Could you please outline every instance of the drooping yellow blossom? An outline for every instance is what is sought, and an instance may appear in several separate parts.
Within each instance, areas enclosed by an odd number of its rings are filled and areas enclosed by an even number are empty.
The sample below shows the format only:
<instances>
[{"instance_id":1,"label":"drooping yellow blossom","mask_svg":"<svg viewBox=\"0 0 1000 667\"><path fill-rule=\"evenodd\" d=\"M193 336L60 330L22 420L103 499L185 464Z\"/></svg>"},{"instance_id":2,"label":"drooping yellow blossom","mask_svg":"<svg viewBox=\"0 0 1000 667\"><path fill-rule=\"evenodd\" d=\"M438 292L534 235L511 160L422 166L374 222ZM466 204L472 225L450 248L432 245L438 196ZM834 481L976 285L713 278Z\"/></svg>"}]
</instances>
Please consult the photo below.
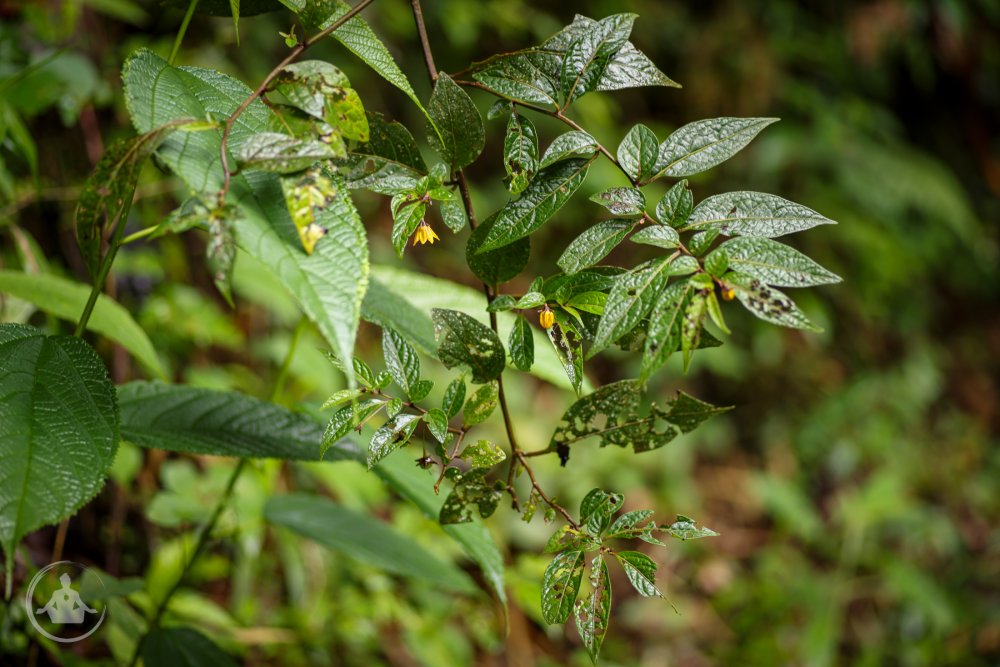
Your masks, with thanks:
<instances>
[{"instance_id":1,"label":"drooping yellow blossom","mask_svg":"<svg viewBox=\"0 0 1000 667\"><path fill-rule=\"evenodd\" d=\"M433 244L439 237L427 223L422 221L415 232L414 237L413 245L429 243Z\"/></svg>"},{"instance_id":2,"label":"drooping yellow blossom","mask_svg":"<svg viewBox=\"0 0 1000 667\"><path fill-rule=\"evenodd\" d=\"M540 313L539 318L539 323L544 329L548 329L552 327L555 321L555 317L553 311L546 305Z\"/></svg>"},{"instance_id":3,"label":"drooping yellow blossom","mask_svg":"<svg viewBox=\"0 0 1000 667\"><path fill-rule=\"evenodd\" d=\"M721 290L721 295L723 300L728 301L732 301L735 296L735 291L732 287L724 286Z\"/></svg>"}]
</instances>

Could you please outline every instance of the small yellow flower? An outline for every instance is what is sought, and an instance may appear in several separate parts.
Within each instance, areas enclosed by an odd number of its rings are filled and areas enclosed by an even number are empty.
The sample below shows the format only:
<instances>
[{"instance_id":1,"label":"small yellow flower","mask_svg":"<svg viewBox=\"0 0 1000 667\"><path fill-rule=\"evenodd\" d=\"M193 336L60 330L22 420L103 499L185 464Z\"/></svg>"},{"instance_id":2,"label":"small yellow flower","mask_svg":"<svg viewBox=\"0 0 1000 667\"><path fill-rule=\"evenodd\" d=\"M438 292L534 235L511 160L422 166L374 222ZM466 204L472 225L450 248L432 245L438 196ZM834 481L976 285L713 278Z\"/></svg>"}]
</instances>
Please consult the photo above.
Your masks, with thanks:
<instances>
[{"instance_id":1,"label":"small yellow flower","mask_svg":"<svg viewBox=\"0 0 1000 667\"><path fill-rule=\"evenodd\" d=\"M427 223L422 221L415 232L414 237L413 245L429 243L433 244L439 237Z\"/></svg>"},{"instance_id":2,"label":"small yellow flower","mask_svg":"<svg viewBox=\"0 0 1000 667\"><path fill-rule=\"evenodd\" d=\"M732 301L735 296L735 290L731 287L726 286L721 289L721 296L724 301Z\"/></svg>"},{"instance_id":3,"label":"small yellow flower","mask_svg":"<svg viewBox=\"0 0 1000 667\"><path fill-rule=\"evenodd\" d=\"M555 317L553 311L547 306L545 306L539 316L539 323L544 329L548 329L552 327L555 321Z\"/></svg>"}]
</instances>

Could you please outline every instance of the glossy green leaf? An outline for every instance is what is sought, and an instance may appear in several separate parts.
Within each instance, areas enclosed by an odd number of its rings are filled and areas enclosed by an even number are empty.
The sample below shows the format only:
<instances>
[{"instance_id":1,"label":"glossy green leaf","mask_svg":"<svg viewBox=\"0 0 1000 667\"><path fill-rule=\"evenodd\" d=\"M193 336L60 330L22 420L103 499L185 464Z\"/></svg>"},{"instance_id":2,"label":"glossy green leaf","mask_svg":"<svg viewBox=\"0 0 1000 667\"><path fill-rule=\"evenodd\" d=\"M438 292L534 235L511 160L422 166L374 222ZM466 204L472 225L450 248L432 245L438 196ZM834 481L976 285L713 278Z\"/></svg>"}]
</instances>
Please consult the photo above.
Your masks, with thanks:
<instances>
[{"instance_id":1,"label":"glossy green leaf","mask_svg":"<svg viewBox=\"0 0 1000 667\"><path fill-rule=\"evenodd\" d=\"M232 178L229 199L240 207L240 223L236 229L237 244L274 271L341 358L351 358L368 274L368 254L364 227L339 177L332 177L340 186L330 205L316 211L316 223L328 231L310 256L303 251L281 193L278 177L258 171ZM142 132L182 117L204 118L209 113L228 117L251 92L245 85L217 72L198 68L173 68L150 51L140 50L128 58L123 73L126 101L135 126ZM220 189L223 174L217 169L221 137L218 131L187 133L181 141L175 134L166 139L157 154L193 191L210 192ZM230 145L234 152L252 135L266 131L271 112L259 101L249 106L231 132ZM349 383L353 383L353 369L347 369Z\"/></svg>"},{"instance_id":2,"label":"glossy green leaf","mask_svg":"<svg viewBox=\"0 0 1000 667\"><path fill-rule=\"evenodd\" d=\"M618 52L614 55L605 68L596 90L601 91L607 91L646 86L663 86L680 88L681 86L659 70L649 58L629 42L626 42Z\"/></svg>"},{"instance_id":3,"label":"glossy green leaf","mask_svg":"<svg viewBox=\"0 0 1000 667\"><path fill-rule=\"evenodd\" d=\"M420 195L411 192L394 196L391 205L394 221L391 236L392 243L398 257L402 258L408 241L424 219L427 207L426 203L420 200Z\"/></svg>"},{"instance_id":4,"label":"glossy green leaf","mask_svg":"<svg viewBox=\"0 0 1000 667\"><path fill-rule=\"evenodd\" d=\"M622 216L642 216L645 211L645 197L640 189L629 187L615 187L590 196L590 200L600 204L609 210L612 214Z\"/></svg>"},{"instance_id":5,"label":"glossy green leaf","mask_svg":"<svg viewBox=\"0 0 1000 667\"><path fill-rule=\"evenodd\" d=\"M768 322L782 326L819 332L821 328L812 323L798 307L791 298L778 290L765 284L758 279L738 274L730 274L727 281L735 291L736 297L745 308L757 317Z\"/></svg>"},{"instance_id":6,"label":"glossy green leaf","mask_svg":"<svg viewBox=\"0 0 1000 667\"><path fill-rule=\"evenodd\" d=\"M769 285L789 287L803 287L841 282L840 277L827 270L799 251L771 239L750 237L737 237L726 241L706 257L706 263L715 255L722 252L726 253L728 267L742 274L754 277Z\"/></svg>"},{"instance_id":7,"label":"glossy green leaf","mask_svg":"<svg viewBox=\"0 0 1000 667\"><path fill-rule=\"evenodd\" d=\"M542 584L541 610L544 621L549 624L562 624L568 619L577 598L585 564L584 552L577 550L558 553L544 572Z\"/></svg>"},{"instance_id":8,"label":"glossy green leaf","mask_svg":"<svg viewBox=\"0 0 1000 667\"><path fill-rule=\"evenodd\" d=\"M449 418L441 408L433 408L426 413L423 418L429 431L439 442L444 443L448 435L448 424Z\"/></svg>"},{"instance_id":9,"label":"glossy green leaf","mask_svg":"<svg viewBox=\"0 0 1000 667\"><path fill-rule=\"evenodd\" d=\"M91 287L63 278L48 274L27 274L15 271L0 270L0 293L30 302L45 312L73 323L78 320L89 297ZM99 296L86 328L110 339L130 352L150 373L158 378L165 378L165 373L152 342L126 309L104 294Z\"/></svg>"},{"instance_id":10,"label":"glossy green leaf","mask_svg":"<svg viewBox=\"0 0 1000 667\"><path fill-rule=\"evenodd\" d=\"M583 159L572 159L559 162L539 172L531 183L518 199L509 201L497 214L494 223L477 249L478 254L510 244L532 233L557 212L574 194L586 177L591 161Z\"/></svg>"},{"instance_id":11,"label":"glossy green leaf","mask_svg":"<svg viewBox=\"0 0 1000 667\"><path fill-rule=\"evenodd\" d=\"M719 534L713 530L705 527L698 527L693 519L682 515L677 515L675 522L669 526L664 526L663 529L673 537L683 540L698 539L708 537L718 536Z\"/></svg>"},{"instance_id":12,"label":"glossy green leaf","mask_svg":"<svg viewBox=\"0 0 1000 667\"><path fill-rule=\"evenodd\" d=\"M468 315L459 311L434 308L432 312L436 339L438 343L438 357L446 367L467 366L471 369L473 383L486 383L496 378L503 372L505 365L505 352L502 344L494 331Z\"/></svg>"},{"instance_id":13,"label":"glossy green leaf","mask_svg":"<svg viewBox=\"0 0 1000 667\"><path fill-rule=\"evenodd\" d=\"M404 413L398 413L390 418L387 422L376 430L372 437L369 447L367 464L370 469L390 453L406 445L421 419L416 415Z\"/></svg>"},{"instance_id":14,"label":"glossy green leaf","mask_svg":"<svg viewBox=\"0 0 1000 667\"><path fill-rule=\"evenodd\" d=\"M686 304L681 322L681 348L685 373L689 367L694 350L698 348L707 310L707 290L694 289L690 294L690 298Z\"/></svg>"},{"instance_id":15,"label":"glossy green leaf","mask_svg":"<svg viewBox=\"0 0 1000 667\"><path fill-rule=\"evenodd\" d=\"M471 76L488 89L507 99L543 106L557 106L556 100L559 96L556 84L539 69L529 53L523 52L498 55L477 66Z\"/></svg>"},{"instance_id":16,"label":"glossy green leaf","mask_svg":"<svg viewBox=\"0 0 1000 667\"><path fill-rule=\"evenodd\" d=\"M583 379L583 337L574 320L561 312L556 311L554 324L546 330L549 339L552 344L561 365L576 393L580 395Z\"/></svg>"},{"instance_id":17,"label":"glossy green leaf","mask_svg":"<svg viewBox=\"0 0 1000 667\"><path fill-rule=\"evenodd\" d=\"M498 285L514 278L527 266L530 254L530 241L527 236L509 244L487 252L480 252L480 248L487 236L491 233L500 213L495 213L485 220L470 234L466 249L466 261L470 269L480 280L489 285Z\"/></svg>"},{"instance_id":18,"label":"glossy green leaf","mask_svg":"<svg viewBox=\"0 0 1000 667\"><path fill-rule=\"evenodd\" d=\"M658 295L651 310L645 345L645 349L641 362L640 378L644 382L673 355L682 345L682 325L687 306L696 287L686 279L672 284Z\"/></svg>"},{"instance_id":19,"label":"glossy green leaf","mask_svg":"<svg viewBox=\"0 0 1000 667\"><path fill-rule=\"evenodd\" d=\"M236 667L237 662L203 634L192 628L180 626L152 629L142 642L142 662L145 667Z\"/></svg>"},{"instance_id":20,"label":"glossy green leaf","mask_svg":"<svg viewBox=\"0 0 1000 667\"><path fill-rule=\"evenodd\" d=\"M579 36L569 45L563 57L560 85L564 106L588 92L596 89L610 60L626 44L637 14L616 14L592 23L584 28Z\"/></svg>"},{"instance_id":21,"label":"glossy green leaf","mask_svg":"<svg viewBox=\"0 0 1000 667\"><path fill-rule=\"evenodd\" d=\"M583 131L573 130L558 136L549 146L544 153L539 164L539 168L543 169L559 161L571 158L590 158L598 151L597 141L589 134Z\"/></svg>"},{"instance_id":22,"label":"glossy green leaf","mask_svg":"<svg viewBox=\"0 0 1000 667\"><path fill-rule=\"evenodd\" d=\"M588 492L581 502L579 513L581 523L590 535L599 536L610 526L612 516L623 506L624 498L620 493L609 492L599 488L595 488Z\"/></svg>"},{"instance_id":23,"label":"glossy green leaf","mask_svg":"<svg viewBox=\"0 0 1000 667\"><path fill-rule=\"evenodd\" d=\"M300 139L283 134L271 132L263 132L250 137L242 143L236 157L242 169L255 169L284 174L292 173L306 169L318 161L330 159L338 156L329 145L320 141Z\"/></svg>"},{"instance_id":24,"label":"glossy green leaf","mask_svg":"<svg viewBox=\"0 0 1000 667\"><path fill-rule=\"evenodd\" d=\"M675 178L693 175L707 170L728 159L743 148L763 129L778 120L777 118L740 118L724 117L693 122L683 126L673 133L659 146L655 178L666 176Z\"/></svg>"},{"instance_id":25,"label":"glossy green leaf","mask_svg":"<svg viewBox=\"0 0 1000 667\"><path fill-rule=\"evenodd\" d=\"M629 538L635 536L635 534L646 528L638 526L652 517L654 513L652 510L634 510L625 513L616 518L608 529L606 534L607 538Z\"/></svg>"},{"instance_id":26,"label":"glossy green leaf","mask_svg":"<svg viewBox=\"0 0 1000 667\"><path fill-rule=\"evenodd\" d=\"M693 195L688 186L686 179L674 184L657 204L655 212L657 218L662 224L674 227L680 227L687 222L693 208Z\"/></svg>"},{"instance_id":27,"label":"glossy green leaf","mask_svg":"<svg viewBox=\"0 0 1000 667\"><path fill-rule=\"evenodd\" d=\"M420 379L420 363L415 351L403 337L393 329L387 327L383 328L382 345L386 368L398 386L410 397L414 386Z\"/></svg>"},{"instance_id":28,"label":"glossy green leaf","mask_svg":"<svg viewBox=\"0 0 1000 667\"><path fill-rule=\"evenodd\" d=\"M521 194L538 170L538 137L534 126L528 118L517 113L512 112L506 130L503 153L504 165L507 175L507 188L514 195Z\"/></svg>"},{"instance_id":29,"label":"glossy green leaf","mask_svg":"<svg viewBox=\"0 0 1000 667\"><path fill-rule=\"evenodd\" d=\"M445 562L427 551L411 538L398 532L385 523L371 516L351 510L320 496L301 494L289 494L270 497L264 506L264 517L269 523L286 528L323 546L339 552L363 565L376 567L392 573L423 581L433 586L464 593L475 592L475 586L465 573L453 564Z\"/></svg>"},{"instance_id":30,"label":"glossy green leaf","mask_svg":"<svg viewBox=\"0 0 1000 667\"><path fill-rule=\"evenodd\" d=\"M656 563L647 555L637 551L621 551L614 554L622 566L629 581L638 593L645 597L663 597L662 593L658 590L655 583Z\"/></svg>"},{"instance_id":31,"label":"glossy green leaf","mask_svg":"<svg viewBox=\"0 0 1000 667\"><path fill-rule=\"evenodd\" d=\"M557 265L567 274L573 274L596 263L605 257L616 247L620 244L637 223L634 219L619 219L615 218L597 223L572 241L557 261Z\"/></svg>"},{"instance_id":32,"label":"glossy green leaf","mask_svg":"<svg viewBox=\"0 0 1000 667\"><path fill-rule=\"evenodd\" d=\"M468 94L446 74L442 73L438 76L428 107L428 112L438 131L430 129L428 133L431 146L452 169L459 169L473 162L482 151L485 144L485 132L481 116Z\"/></svg>"},{"instance_id":33,"label":"glossy green leaf","mask_svg":"<svg viewBox=\"0 0 1000 667\"><path fill-rule=\"evenodd\" d=\"M396 194L414 189L419 179L427 173L427 168L415 139L406 127L377 113L369 113L367 117L370 133L368 142L352 147L348 153L348 168L342 172L350 188L366 188L384 194Z\"/></svg>"},{"instance_id":34,"label":"glossy green leaf","mask_svg":"<svg viewBox=\"0 0 1000 667\"><path fill-rule=\"evenodd\" d=\"M650 225L642 228L630 237L629 240L636 243L650 245L667 249L672 249L678 247L680 243L680 238L676 230L666 225Z\"/></svg>"},{"instance_id":35,"label":"glossy green leaf","mask_svg":"<svg viewBox=\"0 0 1000 667\"><path fill-rule=\"evenodd\" d=\"M326 455L329 448L348 435L353 430L358 430L376 413L384 408L389 412L388 403L381 399L370 398L343 407L331 417L322 436L319 451L319 458L323 459ZM403 407L399 401L398 408Z\"/></svg>"},{"instance_id":36,"label":"glossy green leaf","mask_svg":"<svg viewBox=\"0 0 1000 667\"><path fill-rule=\"evenodd\" d=\"M581 311L598 315L602 315L606 306L607 294L603 292L591 291L578 293L574 295L564 303L565 307L570 307L577 311Z\"/></svg>"},{"instance_id":37,"label":"glossy green leaf","mask_svg":"<svg viewBox=\"0 0 1000 667\"><path fill-rule=\"evenodd\" d=\"M513 309L517 301L512 295L499 295L491 301L487 307L487 312L505 312Z\"/></svg>"},{"instance_id":38,"label":"glossy green leaf","mask_svg":"<svg viewBox=\"0 0 1000 667\"><path fill-rule=\"evenodd\" d=\"M593 558L591 565L591 592L576 602L574 615L576 626L588 655L596 666L603 641L608 631L611 609L611 582L606 562L603 554L599 554Z\"/></svg>"},{"instance_id":39,"label":"glossy green leaf","mask_svg":"<svg viewBox=\"0 0 1000 667\"><path fill-rule=\"evenodd\" d=\"M18 324L0 324L0 498L0 545L6 557L7 576L11 576L16 545L27 533L71 516L100 490L118 448L119 436L119 418L114 387L101 360L90 346L78 338L66 336L46 336L41 330Z\"/></svg>"},{"instance_id":40,"label":"glossy green leaf","mask_svg":"<svg viewBox=\"0 0 1000 667\"><path fill-rule=\"evenodd\" d=\"M588 358L593 356L633 329L651 310L659 293L663 290L672 274L671 267L673 257L666 256L655 259L619 276L609 294L605 309L592 345L588 353Z\"/></svg>"},{"instance_id":41,"label":"glossy green leaf","mask_svg":"<svg viewBox=\"0 0 1000 667\"><path fill-rule=\"evenodd\" d=\"M687 222L686 229L702 230L707 229L717 229L725 236L736 236L775 237L808 229L818 225L835 223L809 208L770 194L744 191L715 195L704 200L696 206Z\"/></svg>"},{"instance_id":42,"label":"glossy green leaf","mask_svg":"<svg viewBox=\"0 0 1000 667\"><path fill-rule=\"evenodd\" d=\"M545 296L543 293L536 291L528 291L518 299L515 304L515 308L520 309L527 309L536 308L545 304L546 300Z\"/></svg>"},{"instance_id":43,"label":"glossy green leaf","mask_svg":"<svg viewBox=\"0 0 1000 667\"><path fill-rule=\"evenodd\" d=\"M529 371L534 361L534 339L530 324L525 317L517 317L509 335L508 347L512 364L521 371Z\"/></svg>"},{"instance_id":44,"label":"glossy green leaf","mask_svg":"<svg viewBox=\"0 0 1000 667\"><path fill-rule=\"evenodd\" d=\"M466 386L463 377L458 377L451 382L446 389L442 403L442 408L449 419L454 418L460 411L465 400L466 390Z\"/></svg>"},{"instance_id":45,"label":"glossy green leaf","mask_svg":"<svg viewBox=\"0 0 1000 667\"><path fill-rule=\"evenodd\" d=\"M499 386L496 381L491 381L480 387L465 403L463 411L463 421L466 426L472 426L483 422L492 414L498 404Z\"/></svg>"},{"instance_id":46,"label":"glossy green leaf","mask_svg":"<svg viewBox=\"0 0 1000 667\"><path fill-rule=\"evenodd\" d=\"M333 394L321 405L320 409L323 410L330 408L338 407L348 402L353 401L363 394L362 389L343 389L337 391Z\"/></svg>"},{"instance_id":47,"label":"glossy green leaf","mask_svg":"<svg viewBox=\"0 0 1000 667\"><path fill-rule=\"evenodd\" d=\"M617 151L618 162L632 180L639 183L650 180L654 174L659 146L656 136L649 128L641 124L636 124L629 131L619 144Z\"/></svg>"}]
</instances>

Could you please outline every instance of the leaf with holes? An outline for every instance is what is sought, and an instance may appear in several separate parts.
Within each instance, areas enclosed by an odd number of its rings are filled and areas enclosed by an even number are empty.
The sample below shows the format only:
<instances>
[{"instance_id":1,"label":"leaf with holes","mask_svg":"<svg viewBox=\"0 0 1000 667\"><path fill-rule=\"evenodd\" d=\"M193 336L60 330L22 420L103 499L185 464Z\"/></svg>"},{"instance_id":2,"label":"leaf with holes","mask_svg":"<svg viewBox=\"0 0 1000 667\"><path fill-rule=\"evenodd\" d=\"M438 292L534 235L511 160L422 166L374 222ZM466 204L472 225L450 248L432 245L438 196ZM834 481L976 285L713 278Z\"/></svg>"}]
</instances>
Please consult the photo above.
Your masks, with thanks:
<instances>
[{"instance_id":1,"label":"leaf with holes","mask_svg":"<svg viewBox=\"0 0 1000 667\"><path fill-rule=\"evenodd\" d=\"M463 412L463 420L466 426L471 426L483 422L492 414L498 404L499 386L496 381L492 381L477 389L465 404Z\"/></svg>"},{"instance_id":2,"label":"leaf with holes","mask_svg":"<svg viewBox=\"0 0 1000 667\"><path fill-rule=\"evenodd\" d=\"M591 592L575 602L575 623L586 650L593 663L596 665L603 642L608 630L611 608L611 583L607 565L603 554L599 554L591 561Z\"/></svg>"},{"instance_id":3,"label":"leaf with holes","mask_svg":"<svg viewBox=\"0 0 1000 667\"><path fill-rule=\"evenodd\" d=\"M503 372L505 365L505 352L502 344L494 331L468 315L459 311L435 308L432 312L439 358L446 367L468 366L472 372L472 382L477 383L486 383L496 378Z\"/></svg>"},{"instance_id":4,"label":"leaf with holes","mask_svg":"<svg viewBox=\"0 0 1000 667\"><path fill-rule=\"evenodd\" d=\"M485 478L486 469L474 469L460 478L440 509L439 522L443 525L467 523L473 521L473 511L476 510L482 518L487 518L495 512L503 495L502 487L489 483Z\"/></svg>"},{"instance_id":5,"label":"leaf with holes","mask_svg":"<svg viewBox=\"0 0 1000 667\"><path fill-rule=\"evenodd\" d=\"M578 549L558 553L543 574L541 605L543 619L549 624L562 624L568 619L577 598L585 564L584 553Z\"/></svg>"},{"instance_id":6,"label":"leaf with holes","mask_svg":"<svg viewBox=\"0 0 1000 667\"><path fill-rule=\"evenodd\" d=\"M388 454L406 445L421 419L416 415L399 413L374 432L369 446L367 464L370 469Z\"/></svg>"},{"instance_id":7,"label":"leaf with holes","mask_svg":"<svg viewBox=\"0 0 1000 667\"><path fill-rule=\"evenodd\" d=\"M647 555L637 551L621 551L614 554L622 566L629 581L638 593L645 597L663 597L662 593L658 590L655 583L656 563Z\"/></svg>"},{"instance_id":8,"label":"leaf with holes","mask_svg":"<svg viewBox=\"0 0 1000 667\"><path fill-rule=\"evenodd\" d=\"M576 324L571 318L559 311L555 311L555 323L545 331L566 374L577 395L580 395L583 379L583 337Z\"/></svg>"},{"instance_id":9,"label":"leaf with holes","mask_svg":"<svg viewBox=\"0 0 1000 667\"><path fill-rule=\"evenodd\" d=\"M460 456L461 459L469 464L472 469L487 469L492 467L506 459L506 453L496 444L484 439L480 439L464 448Z\"/></svg>"}]
</instances>

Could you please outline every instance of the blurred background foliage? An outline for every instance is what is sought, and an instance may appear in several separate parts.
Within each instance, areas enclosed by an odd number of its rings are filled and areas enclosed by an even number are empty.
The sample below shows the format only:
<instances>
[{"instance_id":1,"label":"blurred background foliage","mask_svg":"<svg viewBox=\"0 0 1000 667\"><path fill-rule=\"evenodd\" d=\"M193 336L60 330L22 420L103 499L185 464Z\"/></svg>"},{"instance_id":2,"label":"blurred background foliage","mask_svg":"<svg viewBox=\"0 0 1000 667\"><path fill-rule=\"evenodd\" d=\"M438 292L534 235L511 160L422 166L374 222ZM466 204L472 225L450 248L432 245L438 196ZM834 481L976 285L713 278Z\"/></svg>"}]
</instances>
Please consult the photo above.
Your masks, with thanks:
<instances>
[{"instance_id":1,"label":"blurred background foliage","mask_svg":"<svg viewBox=\"0 0 1000 667\"><path fill-rule=\"evenodd\" d=\"M452 72L496 52L535 44L582 12L594 18L628 10L640 14L631 40L684 87L587 96L574 110L576 120L611 147L634 122L644 122L661 135L693 119L731 115L782 117L737 158L691 181L697 199L732 188L773 192L807 205L840 222L791 240L846 281L810 292L800 305L827 330L817 336L770 327L730 310L733 335L724 347L700 353L686 378L675 358L650 389L660 399L679 387L735 410L661 450L636 458L627 451L580 448L565 470L546 460L537 466L547 485L570 505L596 484L626 493L626 505L687 514L722 533L719 538L652 551L672 605L619 592L603 657L606 665L997 665L1000 661L1000 276L997 269L1000 192L1000 3L995 0L637 1L433 0L424 4L439 67ZM195 623L250 665L587 665L572 630L542 626L537 605L547 527L503 510L490 522L509 559L509 636L489 599L453 596L418 581L401 581L262 522L263 499L290 488L324 492L346 506L377 513L444 557L459 554L434 524L352 463L293 465L266 462L243 476L211 556L199 561L193 586L171 606L172 619ZM71 226L81 183L110 140L132 133L120 94L119 64L137 46L168 54L187 2L143 0L4 0L0 2L0 232L2 268L85 278ZM300 317L283 289L243 255L238 260L235 310L228 308L213 288L203 262L205 238L193 233L125 247L108 290L134 313L152 338L174 380L267 396ZM176 458L124 446L108 486L71 524L66 553L114 575L132 606L144 609L170 584L195 527L222 491L231 461ZM241 19L238 42L232 19L195 16L177 62L224 70L254 85L287 51L279 34L293 23L287 11ZM341 381L322 356L320 335L304 325L281 401L312 411ZM521 373L510 392L521 440L533 447L545 443L570 396ZM379 0L365 13L425 99L428 87L406 0ZM311 53L344 68L366 104L418 130L424 125L412 104L331 41ZM513 289L551 272L568 240L602 213L580 195L536 236L530 265ZM116 601L102 642L42 652L40 664L100 664L120 657L138 619L133 607ZM442 232L443 242L407 253L409 268L476 286L463 264L464 238ZM485 157L469 170L481 216L503 202L500 122L492 124ZM149 166L131 215L135 229L156 224L186 193ZM357 195L377 263L394 265L387 199ZM0 651L20 665L31 653L10 608L0 626ZM23 302L4 297L1 318L68 329ZM141 375L121 349L99 342L116 382ZM19 567L47 562L53 530L29 537ZM591 378L611 382L635 359L611 356L591 364ZM600 161L583 187L586 195L624 182ZM379 363L378 329L361 329L359 355ZM561 129L538 117L543 142Z\"/></svg>"}]
</instances>

